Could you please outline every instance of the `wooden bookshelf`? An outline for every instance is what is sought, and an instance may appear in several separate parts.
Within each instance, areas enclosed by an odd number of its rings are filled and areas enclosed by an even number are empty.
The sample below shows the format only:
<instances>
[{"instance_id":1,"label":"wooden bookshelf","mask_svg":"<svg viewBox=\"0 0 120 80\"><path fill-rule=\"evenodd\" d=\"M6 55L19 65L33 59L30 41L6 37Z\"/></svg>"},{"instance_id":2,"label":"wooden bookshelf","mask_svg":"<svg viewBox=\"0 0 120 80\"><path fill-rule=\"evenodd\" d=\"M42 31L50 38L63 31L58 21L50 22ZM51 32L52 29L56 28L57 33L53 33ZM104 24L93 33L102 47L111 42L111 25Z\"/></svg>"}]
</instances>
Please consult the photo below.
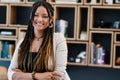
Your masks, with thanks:
<instances>
[{"instance_id":1,"label":"wooden bookshelf","mask_svg":"<svg viewBox=\"0 0 120 80\"><path fill-rule=\"evenodd\" d=\"M83 65L83 63L73 62L68 61L68 65L87 66L101 67L105 67L120 68L120 67L115 64L117 63L115 63L118 56L120 44L120 38L119 40L120 34L120 27L116 26L114 26L114 24L117 20L119 23L120 13L120 6L114 2L112 3L114 4L108 4L104 1L106 0L95 0L96 2L91 3L91 0L80 0L76 3L56 3L55 0L46 0L49 2L53 5L54 9L54 11L55 17L54 15L55 31L56 31L56 22L57 18L58 20L62 19L68 21L67 34L66 38L69 52L68 55L68 60L72 53L72 57L76 55L78 50L79 52L83 50L86 51L87 55L86 56L86 61ZM0 18L0 32L8 31L9 32L10 31L14 34L12 35L0 35L0 41L7 41L13 43L15 46L21 37L22 33L26 30L30 13L31 7L34 2L39 0L22 0L19 2L0 2L0 13L1 11ZM103 46L104 46L105 50L107 50L107 54L106 63L104 64L92 64L91 61L91 44L92 42L99 43ZM0 60L4 60L6 61L10 59L2 59L0 54ZM83 34L82 37L81 39L81 34ZM99 23L103 21L103 23ZM85 32L85 33L83 32L84 30ZM86 36L86 38L83 37ZM114 45L114 50L113 48ZM104 27L103 25L104 23Z\"/></svg>"}]
</instances>

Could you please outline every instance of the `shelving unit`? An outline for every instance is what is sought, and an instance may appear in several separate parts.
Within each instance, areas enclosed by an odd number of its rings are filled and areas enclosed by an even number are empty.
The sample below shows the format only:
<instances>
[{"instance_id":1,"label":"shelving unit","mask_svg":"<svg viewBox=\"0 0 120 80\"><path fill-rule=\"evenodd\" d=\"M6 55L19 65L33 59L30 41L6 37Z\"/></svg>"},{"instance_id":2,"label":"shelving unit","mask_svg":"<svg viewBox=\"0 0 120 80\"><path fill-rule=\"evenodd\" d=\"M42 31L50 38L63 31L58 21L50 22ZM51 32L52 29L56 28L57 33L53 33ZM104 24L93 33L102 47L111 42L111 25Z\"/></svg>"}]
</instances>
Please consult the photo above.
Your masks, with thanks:
<instances>
[{"instance_id":1,"label":"shelving unit","mask_svg":"<svg viewBox=\"0 0 120 80\"><path fill-rule=\"evenodd\" d=\"M120 14L120 8L119 4L109 4L105 3L105 0L96 0L98 1L94 3L91 3L91 0L78 0L80 1L77 3L56 3L55 0L46 0L52 4L55 10L54 22L55 24L55 32L57 28L56 24L56 20L60 20L62 19L68 21L68 27L66 28L67 32L67 35L65 35L67 41L68 49L68 65L75 65L79 66L83 65L86 66L105 67L120 68L120 66L116 65L116 61L118 56L119 58L120 38ZM11 31L13 35L0 35L0 41L7 41L15 45L21 37L24 31L26 31L28 21L32 4L38 0L23 0L19 2L1 2L0 5L0 13L1 11L0 18L0 33L3 31ZM101 44L104 48L106 52L105 59L105 63L103 64L96 64L91 63L91 43L93 43L94 42L96 44ZM82 52L80 51L86 51L86 58L85 63L77 62L74 61L77 59L78 52ZM119 26L114 24L116 21L119 22ZM1 57L0 55L0 60L7 60L2 58ZM73 62L71 59L73 59L74 58ZM114 50L113 48L114 45Z\"/></svg>"}]
</instances>

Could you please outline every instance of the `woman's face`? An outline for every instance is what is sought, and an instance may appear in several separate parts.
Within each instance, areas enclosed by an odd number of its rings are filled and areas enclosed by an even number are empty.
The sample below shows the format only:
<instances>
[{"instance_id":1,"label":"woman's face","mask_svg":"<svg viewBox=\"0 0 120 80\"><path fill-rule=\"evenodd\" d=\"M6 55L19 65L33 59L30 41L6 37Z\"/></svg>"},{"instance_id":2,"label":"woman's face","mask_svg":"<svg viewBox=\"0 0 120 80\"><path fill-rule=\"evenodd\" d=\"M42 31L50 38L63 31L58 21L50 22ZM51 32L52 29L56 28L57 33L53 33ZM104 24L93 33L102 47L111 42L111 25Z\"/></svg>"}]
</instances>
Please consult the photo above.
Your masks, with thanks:
<instances>
[{"instance_id":1,"label":"woman's face","mask_svg":"<svg viewBox=\"0 0 120 80\"><path fill-rule=\"evenodd\" d=\"M43 31L48 27L51 20L50 19L48 16L48 14L46 8L42 6L38 7L36 11L34 16L33 23L34 29L35 29L39 31L43 30L41 31Z\"/></svg>"}]
</instances>

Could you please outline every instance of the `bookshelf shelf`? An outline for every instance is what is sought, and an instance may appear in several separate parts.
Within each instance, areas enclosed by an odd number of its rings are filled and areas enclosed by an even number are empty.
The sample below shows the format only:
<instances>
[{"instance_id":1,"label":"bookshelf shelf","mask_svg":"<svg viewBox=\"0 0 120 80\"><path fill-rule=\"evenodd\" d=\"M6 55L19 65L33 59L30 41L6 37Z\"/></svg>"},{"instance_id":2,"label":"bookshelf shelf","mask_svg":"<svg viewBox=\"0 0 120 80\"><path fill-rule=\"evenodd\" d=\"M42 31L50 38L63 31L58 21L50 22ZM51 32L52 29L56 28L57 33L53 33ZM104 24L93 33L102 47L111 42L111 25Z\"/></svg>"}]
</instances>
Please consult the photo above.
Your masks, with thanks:
<instances>
[{"instance_id":1,"label":"bookshelf shelf","mask_svg":"<svg viewBox=\"0 0 120 80\"><path fill-rule=\"evenodd\" d=\"M38 0L26 0L25 2L28 4L33 4L35 2L40 1ZM45 0L48 2L49 2L49 0Z\"/></svg>"},{"instance_id":2,"label":"bookshelf shelf","mask_svg":"<svg viewBox=\"0 0 120 80\"><path fill-rule=\"evenodd\" d=\"M114 44L114 54L113 63L113 67L116 68L120 68L120 61L119 63L120 57L120 44Z\"/></svg>"},{"instance_id":3,"label":"bookshelf shelf","mask_svg":"<svg viewBox=\"0 0 120 80\"><path fill-rule=\"evenodd\" d=\"M101 31L90 31L90 34L91 38L90 36L89 46L90 56L89 54L90 59L89 57L89 63L88 64L95 66L108 65L110 68L112 65L112 57L113 53L111 52L113 52L112 48L113 44L113 32L109 32L105 31L107 32Z\"/></svg>"},{"instance_id":4,"label":"bookshelf shelf","mask_svg":"<svg viewBox=\"0 0 120 80\"><path fill-rule=\"evenodd\" d=\"M68 51L68 61L69 63L67 64L71 65L73 64L76 65L74 64L83 65L87 65L88 53L88 42L84 42L74 41L67 41Z\"/></svg>"},{"instance_id":5,"label":"bookshelf shelf","mask_svg":"<svg viewBox=\"0 0 120 80\"><path fill-rule=\"evenodd\" d=\"M1 61L11 61L11 59L8 59L0 58Z\"/></svg>"},{"instance_id":6,"label":"bookshelf shelf","mask_svg":"<svg viewBox=\"0 0 120 80\"><path fill-rule=\"evenodd\" d=\"M30 16L28 15L30 15L31 5L32 4L25 5L27 4L21 4L23 5L19 4L11 4L10 7L10 13L9 18L10 16L9 20L10 18L9 22L10 20L9 25L12 26L26 26L28 22L28 20ZM14 17L14 18L13 19L13 17ZM21 19L22 19L22 20L21 21Z\"/></svg>"},{"instance_id":7,"label":"bookshelf shelf","mask_svg":"<svg viewBox=\"0 0 120 80\"><path fill-rule=\"evenodd\" d=\"M65 35L67 39L75 40L73 39L75 39L76 29L76 19L77 15L76 17L77 11L77 6L73 5L65 4L67 5L60 5L56 4L55 7L55 20L62 20L60 19L67 21L68 23L68 25L66 26L68 26L66 30L65 28L66 34ZM58 26L57 25L57 27L58 27Z\"/></svg>"},{"instance_id":8,"label":"bookshelf shelf","mask_svg":"<svg viewBox=\"0 0 120 80\"><path fill-rule=\"evenodd\" d=\"M115 43L116 43L120 44L120 33L119 32L115 32L114 44Z\"/></svg>"},{"instance_id":9,"label":"bookshelf shelf","mask_svg":"<svg viewBox=\"0 0 120 80\"><path fill-rule=\"evenodd\" d=\"M77 27L77 40L86 41L88 41L88 37L89 27L89 21L90 7L88 6L78 6L78 15L77 22L78 20Z\"/></svg>"},{"instance_id":10,"label":"bookshelf shelf","mask_svg":"<svg viewBox=\"0 0 120 80\"><path fill-rule=\"evenodd\" d=\"M13 27L8 28L10 27L0 27L0 37L11 38L17 38L17 33L18 35L17 31L18 32L17 28Z\"/></svg>"},{"instance_id":11,"label":"bookshelf shelf","mask_svg":"<svg viewBox=\"0 0 120 80\"><path fill-rule=\"evenodd\" d=\"M87 5L102 5L102 0L84 0L84 4Z\"/></svg>"},{"instance_id":12,"label":"bookshelf shelf","mask_svg":"<svg viewBox=\"0 0 120 80\"><path fill-rule=\"evenodd\" d=\"M0 60L7 60L7 61L11 59L13 55L17 41L17 39L10 38L12 39L8 38L0 38Z\"/></svg>"},{"instance_id":13,"label":"bookshelf shelf","mask_svg":"<svg viewBox=\"0 0 120 80\"><path fill-rule=\"evenodd\" d=\"M120 39L120 14L120 6L114 2L112 3L114 4L108 4L104 1L106 0L79 0L78 2L74 3L58 3L54 1L56 0L45 0L47 1L51 3L52 3L53 6L55 11L54 21L55 25L55 30L57 33L59 26L57 26L57 20L64 20L68 23L68 27L63 29L67 30L66 31L65 36L67 41L68 49L68 65L85 66L105 67L107 67L120 68L120 66L117 66L115 62L116 62L117 57L119 57ZM0 41L6 41L10 42L16 46L16 43L26 34L24 33L26 30L31 8L32 4L36 1L39 1L37 0L22 0L18 3L12 2L0 2L0 13L1 11L0 18L0 33L2 32L9 32L9 31L14 35L2 35L0 34ZM91 43L93 43L94 41L95 44L99 44L98 43L102 45L107 53L105 56L105 64L95 64L91 63L92 56L91 55ZM75 59L79 51L80 52L82 51L86 51L86 58L85 63L77 62L75 62ZM5 59L1 58L1 53L0 55L0 60L4 60L7 61L7 59ZM114 49L111 47L114 46ZM76 60L79 61L79 59ZM92 3L90 2L93 1ZM64 1L66 0L62 0Z\"/></svg>"},{"instance_id":14,"label":"bookshelf shelf","mask_svg":"<svg viewBox=\"0 0 120 80\"><path fill-rule=\"evenodd\" d=\"M0 14L1 12L0 17L0 26L7 26L8 22L8 5L6 4L0 4Z\"/></svg>"},{"instance_id":15,"label":"bookshelf shelf","mask_svg":"<svg viewBox=\"0 0 120 80\"><path fill-rule=\"evenodd\" d=\"M49 0L50 3L55 4L67 4L74 5L72 4L77 5L82 5L83 4L83 0L73 0L75 1L71 0L66 1L68 0Z\"/></svg>"},{"instance_id":16,"label":"bookshelf shelf","mask_svg":"<svg viewBox=\"0 0 120 80\"><path fill-rule=\"evenodd\" d=\"M120 7L114 6L116 7L110 6L91 6L91 16L90 16L92 20L91 19L90 25L90 29L93 29L100 30L98 29L103 30L114 30L112 31L117 30L115 31L120 30L119 27L120 26L115 23L118 22L119 22L119 18L117 17L120 17L119 13L120 15Z\"/></svg>"}]
</instances>

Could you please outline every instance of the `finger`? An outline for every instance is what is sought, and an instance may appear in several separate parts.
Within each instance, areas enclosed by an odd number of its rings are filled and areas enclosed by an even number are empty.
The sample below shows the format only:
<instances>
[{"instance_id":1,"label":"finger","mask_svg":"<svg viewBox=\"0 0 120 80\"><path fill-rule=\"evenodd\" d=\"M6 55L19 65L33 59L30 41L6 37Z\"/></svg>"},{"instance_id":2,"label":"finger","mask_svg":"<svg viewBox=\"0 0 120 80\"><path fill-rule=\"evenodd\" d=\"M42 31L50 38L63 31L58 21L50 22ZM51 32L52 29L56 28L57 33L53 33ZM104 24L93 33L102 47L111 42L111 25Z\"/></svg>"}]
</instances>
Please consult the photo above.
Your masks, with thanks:
<instances>
[{"instance_id":1,"label":"finger","mask_svg":"<svg viewBox=\"0 0 120 80\"><path fill-rule=\"evenodd\" d=\"M52 76L51 78L52 80L56 80L55 76Z\"/></svg>"},{"instance_id":2,"label":"finger","mask_svg":"<svg viewBox=\"0 0 120 80\"><path fill-rule=\"evenodd\" d=\"M52 72L52 75L61 77L61 75L60 74L56 72Z\"/></svg>"}]
</instances>

